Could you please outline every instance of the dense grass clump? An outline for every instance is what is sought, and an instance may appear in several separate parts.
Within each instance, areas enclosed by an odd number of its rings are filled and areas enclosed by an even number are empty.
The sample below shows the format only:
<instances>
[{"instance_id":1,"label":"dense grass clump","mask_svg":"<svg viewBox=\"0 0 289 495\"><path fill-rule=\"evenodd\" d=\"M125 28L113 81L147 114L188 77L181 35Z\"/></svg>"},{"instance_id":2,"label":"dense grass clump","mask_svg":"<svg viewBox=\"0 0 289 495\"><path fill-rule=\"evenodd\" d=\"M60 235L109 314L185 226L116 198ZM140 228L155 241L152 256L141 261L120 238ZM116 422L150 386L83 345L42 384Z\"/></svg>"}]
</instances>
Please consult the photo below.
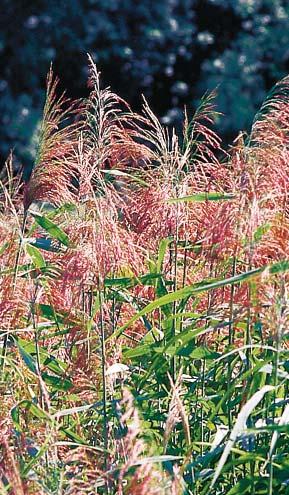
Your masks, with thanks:
<instances>
[{"instance_id":1,"label":"dense grass clump","mask_svg":"<svg viewBox=\"0 0 289 495\"><path fill-rule=\"evenodd\" d=\"M130 495L289 494L288 323L289 216L288 201L289 177L289 79L285 78L273 89L255 119L249 136L240 135L228 152L222 150L220 140L212 128L216 114L212 94L206 95L191 122L185 113L182 137L162 126L145 100L141 116L133 113L125 101L100 86L99 74L90 60L90 98L81 102L68 102L65 95L57 96L58 83L50 71L37 157L30 181L24 185L19 176L13 177L12 159L8 160L1 184L0 260L1 368L1 427L0 494L33 495L125 494Z\"/></svg>"}]
</instances>

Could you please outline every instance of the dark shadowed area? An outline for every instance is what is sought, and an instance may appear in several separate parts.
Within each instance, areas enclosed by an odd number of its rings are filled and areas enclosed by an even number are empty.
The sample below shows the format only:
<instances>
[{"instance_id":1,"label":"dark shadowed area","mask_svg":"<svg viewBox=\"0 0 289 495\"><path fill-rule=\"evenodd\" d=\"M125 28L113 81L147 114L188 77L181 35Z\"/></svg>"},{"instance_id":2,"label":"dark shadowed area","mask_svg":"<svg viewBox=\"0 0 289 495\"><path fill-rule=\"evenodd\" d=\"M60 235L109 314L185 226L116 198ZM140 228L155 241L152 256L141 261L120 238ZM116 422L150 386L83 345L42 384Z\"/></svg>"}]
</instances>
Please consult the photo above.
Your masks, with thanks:
<instances>
[{"instance_id":1,"label":"dark shadowed area","mask_svg":"<svg viewBox=\"0 0 289 495\"><path fill-rule=\"evenodd\" d=\"M182 120L184 104L192 113L204 91L218 87L217 106L224 115L218 123L218 129L227 143L235 138L239 130L247 130L254 115L269 88L289 71L289 38L288 23L289 5L287 0L70 0L25 0L2 0L0 19L0 154L2 165L10 150L14 150L16 164L31 168L35 155L38 128L44 100L46 75L51 62L69 96L76 98L87 96L87 51L91 54L102 74L102 80L131 104L138 111L141 105L141 94L145 95L154 110L165 124L178 126Z\"/></svg>"}]
</instances>

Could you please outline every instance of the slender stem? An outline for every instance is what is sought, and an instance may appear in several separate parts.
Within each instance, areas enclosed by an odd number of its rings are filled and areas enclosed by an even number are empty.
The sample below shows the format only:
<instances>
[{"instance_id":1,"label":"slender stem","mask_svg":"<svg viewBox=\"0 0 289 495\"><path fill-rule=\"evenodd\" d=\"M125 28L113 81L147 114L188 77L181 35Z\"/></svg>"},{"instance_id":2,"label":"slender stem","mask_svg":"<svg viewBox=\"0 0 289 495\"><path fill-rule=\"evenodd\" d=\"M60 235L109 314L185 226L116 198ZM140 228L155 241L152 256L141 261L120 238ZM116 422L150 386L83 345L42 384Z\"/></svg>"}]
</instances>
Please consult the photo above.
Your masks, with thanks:
<instances>
[{"instance_id":1,"label":"slender stem","mask_svg":"<svg viewBox=\"0 0 289 495\"><path fill-rule=\"evenodd\" d=\"M184 257L183 270L182 285L183 289L186 283L187 271L187 250L188 252L187 245L187 236L184 243ZM183 316L180 321L180 333L182 332L183 326Z\"/></svg>"},{"instance_id":2,"label":"slender stem","mask_svg":"<svg viewBox=\"0 0 289 495\"><path fill-rule=\"evenodd\" d=\"M235 288L234 284L231 285L230 296L230 303L229 326L229 343L230 349L231 351L231 347L234 342L234 328L233 324L234 298L234 292ZM227 383L227 389L228 393L231 385L231 376L232 372L231 365L231 358L230 356L228 360ZM230 430L232 426L232 414L231 409L232 408L228 407L228 426ZM236 256L234 256L233 261L232 272L232 276L234 277L236 273Z\"/></svg>"},{"instance_id":3,"label":"slender stem","mask_svg":"<svg viewBox=\"0 0 289 495\"><path fill-rule=\"evenodd\" d=\"M284 317L284 313L286 308L286 304L285 287L284 280L282 280L281 288L280 307L278 318L278 322L276 330L276 348L277 352L274 353L274 367L273 384L275 388L273 394L273 415L272 413L273 424L274 424L276 413L276 389L278 382L278 371L280 356L280 348L282 333L282 321ZM273 460L273 454L270 458L269 471L269 490L268 495L273 495L273 477L274 473Z\"/></svg>"},{"instance_id":4,"label":"slender stem","mask_svg":"<svg viewBox=\"0 0 289 495\"><path fill-rule=\"evenodd\" d=\"M178 241L178 235L176 232L176 235L174 243L174 283L173 287L175 292L177 289L177 267L178 247L177 245ZM177 356L173 355L172 360L172 378L175 383L176 377L176 357ZM176 319L177 318L173 318L172 327L172 336L175 336L176 332ZM173 306L173 316L175 317L176 315L177 309L177 305L176 301L174 301Z\"/></svg>"},{"instance_id":5,"label":"slender stem","mask_svg":"<svg viewBox=\"0 0 289 495\"><path fill-rule=\"evenodd\" d=\"M13 288L15 288L16 284L16 280L18 272L18 267L22 249L23 243L23 238L26 224L28 212L26 211L24 214L20 232L20 241L18 250L17 250L15 262L13 277Z\"/></svg>"},{"instance_id":6,"label":"slender stem","mask_svg":"<svg viewBox=\"0 0 289 495\"><path fill-rule=\"evenodd\" d=\"M99 308L100 313L99 320L100 329L101 345L102 367L102 382L103 392L102 396L103 406L103 426L104 448L107 452L108 444L108 433L107 410L107 401L106 366L106 360L105 337L104 325L103 310L103 300L100 282L98 284ZM107 455L105 452L105 463L104 468L107 469Z\"/></svg>"},{"instance_id":7,"label":"slender stem","mask_svg":"<svg viewBox=\"0 0 289 495\"><path fill-rule=\"evenodd\" d=\"M201 406L201 456L203 456L204 452L204 411L202 405ZM203 359L202 366L202 381L201 396L204 400L205 394L205 377L206 361L207 360Z\"/></svg>"},{"instance_id":8,"label":"slender stem","mask_svg":"<svg viewBox=\"0 0 289 495\"><path fill-rule=\"evenodd\" d=\"M1 373L4 374L5 362L6 355L7 351L8 339L8 332L5 332L3 339L2 352L1 351L0 363Z\"/></svg>"},{"instance_id":9,"label":"slender stem","mask_svg":"<svg viewBox=\"0 0 289 495\"><path fill-rule=\"evenodd\" d=\"M173 244L173 266L172 264L173 272L173 290L176 291L177 289L177 278L178 256L178 252L179 230L179 221L178 223L179 215L179 206L177 203L176 208L176 227ZM177 375L176 357L174 354L171 361L171 375L174 383ZM172 337L174 337L176 333L176 318L173 318L172 327ZM174 301L173 306L173 316L176 317L177 307L177 303L178 302Z\"/></svg>"},{"instance_id":10,"label":"slender stem","mask_svg":"<svg viewBox=\"0 0 289 495\"><path fill-rule=\"evenodd\" d=\"M13 277L13 286L12 291L14 292L16 284L16 280L18 271L18 267L22 249L22 240L25 228L27 217L27 210L24 215L22 223L20 233L21 231L19 246L17 250L15 261ZM7 351L8 339L8 333L7 331L4 335L3 339L2 350L0 358L0 366L1 372L3 375L4 371L5 365L5 360Z\"/></svg>"}]
</instances>

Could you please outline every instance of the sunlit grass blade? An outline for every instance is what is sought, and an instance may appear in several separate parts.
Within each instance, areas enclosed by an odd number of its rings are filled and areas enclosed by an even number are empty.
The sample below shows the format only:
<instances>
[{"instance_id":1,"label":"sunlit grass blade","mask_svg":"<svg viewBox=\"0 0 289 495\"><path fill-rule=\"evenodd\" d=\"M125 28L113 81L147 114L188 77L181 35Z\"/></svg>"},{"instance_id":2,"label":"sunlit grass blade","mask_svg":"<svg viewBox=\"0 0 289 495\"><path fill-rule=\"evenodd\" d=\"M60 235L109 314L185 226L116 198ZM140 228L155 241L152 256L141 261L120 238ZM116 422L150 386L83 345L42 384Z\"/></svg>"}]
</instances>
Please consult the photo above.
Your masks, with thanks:
<instances>
[{"instance_id":1,"label":"sunlit grass blade","mask_svg":"<svg viewBox=\"0 0 289 495\"><path fill-rule=\"evenodd\" d=\"M274 386L266 385L260 390L255 393L242 408L238 416L228 441L225 446L225 448L220 459L214 474L210 487L212 489L216 482L218 478L235 443L238 437L245 429L248 418L254 409L259 403L263 398L266 393L274 390Z\"/></svg>"},{"instance_id":2,"label":"sunlit grass blade","mask_svg":"<svg viewBox=\"0 0 289 495\"><path fill-rule=\"evenodd\" d=\"M289 404L287 404L281 417L280 418L278 425L280 427L287 425L289 422ZM268 458L272 457L278 439L279 433L279 431L274 431L272 437L269 452L268 456L270 457Z\"/></svg>"},{"instance_id":3,"label":"sunlit grass blade","mask_svg":"<svg viewBox=\"0 0 289 495\"><path fill-rule=\"evenodd\" d=\"M102 169L101 172L109 176L122 177L125 179L129 179L140 184L141 185L145 187L149 187L149 184L142 179L136 176L126 172L120 171L122 170L112 169L108 170Z\"/></svg>"},{"instance_id":4,"label":"sunlit grass blade","mask_svg":"<svg viewBox=\"0 0 289 495\"><path fill-rule=\"evenodd\" d=\"M167 202L170 204L173 204L183 202L195 202L214 201L227 200L231 200L235 198L235 195L215 192L211 192L207 193L200 193L192 195L176 198L169 199Z\"/></svg>"}]
</instances>

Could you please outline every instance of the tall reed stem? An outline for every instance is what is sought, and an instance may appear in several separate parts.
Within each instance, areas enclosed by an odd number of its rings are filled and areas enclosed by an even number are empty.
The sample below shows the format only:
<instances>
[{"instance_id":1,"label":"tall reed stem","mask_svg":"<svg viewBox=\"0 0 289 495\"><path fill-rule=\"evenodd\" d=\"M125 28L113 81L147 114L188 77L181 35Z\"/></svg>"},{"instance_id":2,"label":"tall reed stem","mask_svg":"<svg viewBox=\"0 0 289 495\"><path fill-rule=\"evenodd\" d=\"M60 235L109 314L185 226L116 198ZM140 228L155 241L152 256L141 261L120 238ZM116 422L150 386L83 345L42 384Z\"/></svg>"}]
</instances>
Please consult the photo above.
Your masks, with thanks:
<instances>
[{"instance_id":1,"label":"tall reed stem","mask_svg":"<svg viewBox=\"0 0 289 495\"><path fill-rule=\"evenodd\" d=\"M107 394L106 371L106 357L105 338L105 334L103 312L103 296L100 281L98 281L99 310L99 319L100 333L101 347L102 369L102 390L103 390L102 394L103 412L103 433L105 454L104 455L105 462L104 463L104 469L107 470L107 460L108 438L108 433L107 410Z\"/></svg>"}]
</instances>

